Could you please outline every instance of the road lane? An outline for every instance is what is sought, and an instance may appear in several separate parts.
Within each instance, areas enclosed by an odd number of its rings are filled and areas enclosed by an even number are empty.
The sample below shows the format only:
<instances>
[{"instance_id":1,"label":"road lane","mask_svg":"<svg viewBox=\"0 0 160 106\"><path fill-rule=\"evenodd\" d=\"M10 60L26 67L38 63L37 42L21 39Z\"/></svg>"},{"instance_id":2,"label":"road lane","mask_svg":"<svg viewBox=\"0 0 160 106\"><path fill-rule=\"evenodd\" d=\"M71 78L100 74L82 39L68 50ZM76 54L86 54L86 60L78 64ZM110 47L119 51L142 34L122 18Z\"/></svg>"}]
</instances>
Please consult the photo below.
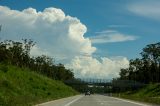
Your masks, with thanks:
<instances>
[{"instance_id":1,"label":"road lane","mask_svg":"<svg viewBox=\"0 0 160 106\"><path fill-rule=\"evenodd\" d=\"M71 104L70 106L150 106L148 105L139 103L128 101L121 99L119 99L115 98L102 95L93 95L89 96L86 96Z\"/></svg>"},{"instance_id":2,"label":"road lane","mask_svg":"<svg viewBox=\"0 0 160 106\"><path fill-rule=\"evenodd\" d=\"M52 101L51 101L44 103L36 105L37 106L70 106L71 103L72 105L72 103L77 101L79 99L83 97L85 95L76 95L78 96L74 96L65 98Z\"/></svg>"},{"instance_id":3,"label":"road lane","mask_svg":"<svg viewBox=\"0 0 160 106\"><path fill-rule=\"evenodd\" d=\"M136 102L126 100L117 98L115 98L103 95L95 95L97 94L89 96L87 95L88 96L80 95L76 96L63 99L58 100L43 104L39 105L40 106L156 106L154 105L148 105Z\"/></svg>"}]
</instances>

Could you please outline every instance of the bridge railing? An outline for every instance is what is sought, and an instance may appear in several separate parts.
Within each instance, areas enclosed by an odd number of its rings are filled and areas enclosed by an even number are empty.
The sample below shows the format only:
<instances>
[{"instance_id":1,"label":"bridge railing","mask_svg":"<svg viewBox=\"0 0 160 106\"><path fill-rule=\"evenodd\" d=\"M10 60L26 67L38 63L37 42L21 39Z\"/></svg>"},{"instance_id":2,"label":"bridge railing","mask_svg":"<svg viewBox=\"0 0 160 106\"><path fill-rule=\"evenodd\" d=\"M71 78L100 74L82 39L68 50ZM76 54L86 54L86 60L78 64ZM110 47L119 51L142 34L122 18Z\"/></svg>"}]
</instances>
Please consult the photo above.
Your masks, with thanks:
<instances>
[{"instance_id":1,"label":"bridge railing","mask_svg":"<svg viewBox=\"0 0 160 106\"><path fill-rule=\"evenodd\" d=\"M67 84L73 84L77 85L75 84L79 85L77 84L82 85L102 85L100 86L104 85L109 84L111 85L111 80L105 79L96 79L86 78L82 78L84 79L76 78L78 79L74 79L63 81Z\"/></svg>"}]
</instances>

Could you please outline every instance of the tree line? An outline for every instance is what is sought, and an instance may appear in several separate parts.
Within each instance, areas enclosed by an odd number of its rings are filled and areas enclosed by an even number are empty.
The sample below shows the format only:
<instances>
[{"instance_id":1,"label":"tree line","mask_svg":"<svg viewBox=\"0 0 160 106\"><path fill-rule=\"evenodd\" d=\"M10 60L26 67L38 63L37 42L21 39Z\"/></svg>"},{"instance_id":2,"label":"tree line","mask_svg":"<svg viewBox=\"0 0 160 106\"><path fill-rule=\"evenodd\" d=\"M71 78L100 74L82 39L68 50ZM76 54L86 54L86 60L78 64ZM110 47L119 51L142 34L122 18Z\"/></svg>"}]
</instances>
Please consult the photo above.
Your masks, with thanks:
<instances>
[{"instance_id":1,"label":"tree line","mask_svg":"<svg viewBox=\"0 0 160 106\"><path fill-rule=\"evenodd\" d=\"M72 71L70 69L66 69L63 64L54 64L53 62L53 58L49 57L50 56L43 55L35 57L30 55L30 52L32 48L35 44L35 42L30 39L22 39L22 41L21 42L17 41L9 40L1 41L0 44L0 63L8 64L17 66L23 68L29 68L31 70L46 76L53 79L57 80L66 81L64 80L74 79L74 75Z\"/></svg>"},{"instance_id":2,"label":"tree line","mask_svg":"<svg viewBox=\"0 0 160 106\"><path fill-rule=\"evenodd\" d=\"M131 59L129 63L129 68L123 69L121 69L119 75L121 76L116 80L128 80L140 82L145 84L154 83L160 83L160 42L152 44L150 44L145 47L140 54L141 54L141 58Z\"/></svg>"}]
</instances>

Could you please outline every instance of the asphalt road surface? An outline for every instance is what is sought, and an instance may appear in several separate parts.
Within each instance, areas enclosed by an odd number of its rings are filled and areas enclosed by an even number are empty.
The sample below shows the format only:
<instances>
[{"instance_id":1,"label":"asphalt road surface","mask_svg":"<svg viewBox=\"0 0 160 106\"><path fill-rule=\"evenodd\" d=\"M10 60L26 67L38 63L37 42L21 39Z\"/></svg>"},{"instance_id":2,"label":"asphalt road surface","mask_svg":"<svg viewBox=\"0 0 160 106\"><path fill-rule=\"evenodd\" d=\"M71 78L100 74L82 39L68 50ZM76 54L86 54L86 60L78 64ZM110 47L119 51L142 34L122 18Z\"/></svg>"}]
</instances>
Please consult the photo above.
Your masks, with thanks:
<instances>
[{"instance_id":1,"label":"asphalt road surface","mask_svg":"<svg viewBox=\"0 0 160 106\"><path fill-rule=\"evenodd\" d=\"M103 95L95 95L97 94L88 96L80 95L72 97L61 99L49 102L47 102L42 104L36 105L39 106L156 106L154 105L143 104L141 103L132 101L116 98Z\"/></svg>"}]
</instances>

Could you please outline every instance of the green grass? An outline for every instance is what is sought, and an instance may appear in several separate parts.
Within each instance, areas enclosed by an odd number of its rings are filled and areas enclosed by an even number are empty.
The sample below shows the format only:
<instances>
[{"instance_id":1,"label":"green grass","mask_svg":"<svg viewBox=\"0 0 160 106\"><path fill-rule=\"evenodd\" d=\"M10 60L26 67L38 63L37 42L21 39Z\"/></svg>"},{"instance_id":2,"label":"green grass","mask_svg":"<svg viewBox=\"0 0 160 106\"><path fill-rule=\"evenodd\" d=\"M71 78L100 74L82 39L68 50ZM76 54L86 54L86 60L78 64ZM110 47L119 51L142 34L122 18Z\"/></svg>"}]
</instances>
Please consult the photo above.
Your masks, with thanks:
<instances>
[{"instance_id":1,"label":"green grass","mask_svg":"<svg viewBox=\"0 0 160 106\"><path fill-rule=\"evenodd\" d=\"M160 84L150 84L141 89L137 91L130 91L123 93L120 94L120 97L128 99L130 99L138 101L146 102L160 105Z\"/></svg>"},{"instance_id":2,"label":"green grass","mask_svg":"<svg viewBox=\"0 0 160 106\"><path fill-rule=\"evenodd\" d=\"M32 105L46 101L57 99L70 96L75 95L78 93L70 87L69 87L62 83L63 82L53 80L41 75L31 71L27 69L23 69L13 66L8 66L0 64L0 106L27 106Z\"/></svg>"}]
</instances>

